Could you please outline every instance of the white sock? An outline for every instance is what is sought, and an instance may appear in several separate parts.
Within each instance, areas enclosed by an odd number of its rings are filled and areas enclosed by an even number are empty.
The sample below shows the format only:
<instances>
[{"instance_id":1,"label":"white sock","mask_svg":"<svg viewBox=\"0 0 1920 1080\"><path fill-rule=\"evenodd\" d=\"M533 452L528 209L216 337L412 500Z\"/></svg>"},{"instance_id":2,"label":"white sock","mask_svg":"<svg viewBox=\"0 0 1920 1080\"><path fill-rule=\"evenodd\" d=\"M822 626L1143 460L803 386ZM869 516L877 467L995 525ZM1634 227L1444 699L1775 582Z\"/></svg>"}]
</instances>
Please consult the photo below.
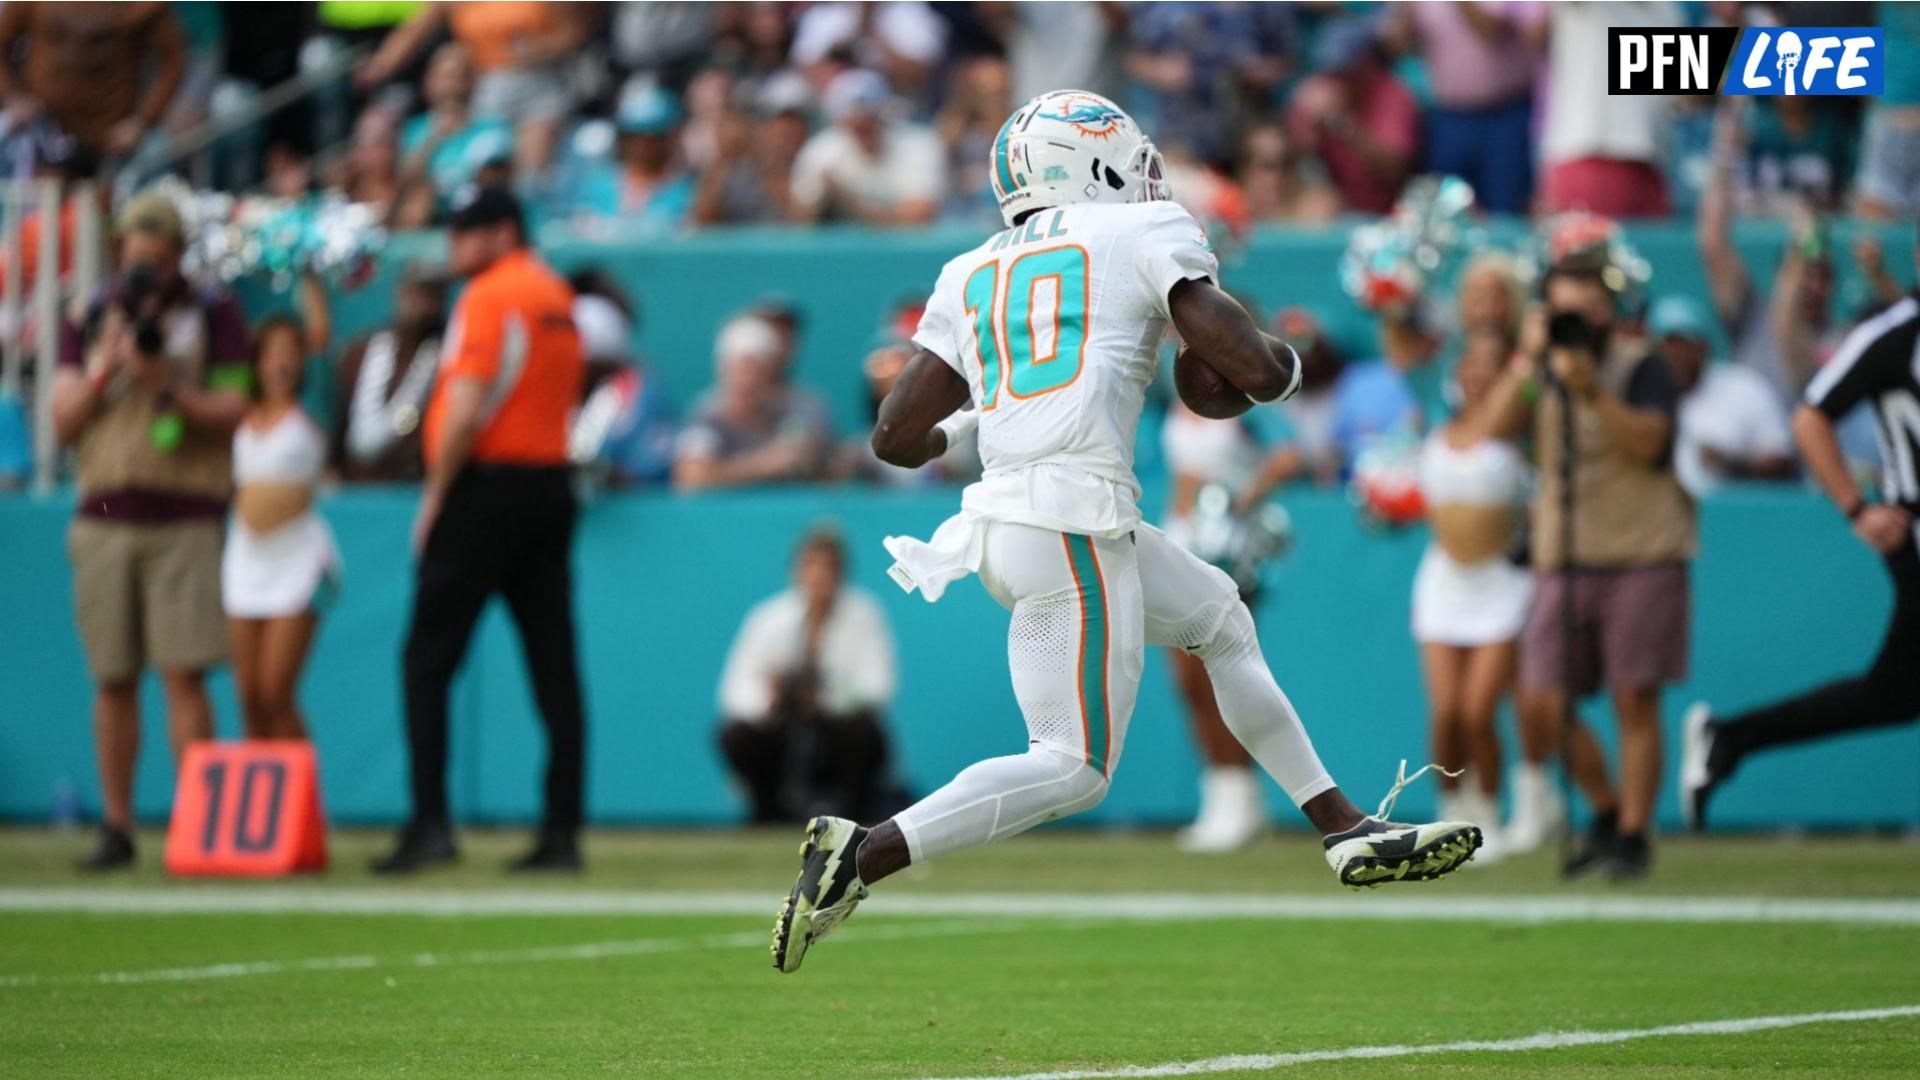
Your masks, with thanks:
<instances>
[{"instance_id":1,"label":"white sock","mask_svg":"<svg viewBox=\"0 0 1920 1080\"><path fill-rule=\"evenodd\" d=\"M943 787L895 817L914 863L1014 835L1049 821L1091 808L1104 798L1109 782L1098 770L1088 766L1079 754L1044 743L1033 743L1026 754L991 759L971 765Z\"/></svg>"},{"instance_id":2,"label":"white sock","mask_svg":"<svg viewBox=\"0 0 1920 1080\"><path fill-rule=\"evenodd\" d=\"M1223 618L1211 641L1196 651L1207 667L1221 715L1232 734L1276 781L1297 807L1336 786L1315 752L1300 718L1264 662L1250 614L1243 604L1236 604Z\"/></svg>"}]
</instances>

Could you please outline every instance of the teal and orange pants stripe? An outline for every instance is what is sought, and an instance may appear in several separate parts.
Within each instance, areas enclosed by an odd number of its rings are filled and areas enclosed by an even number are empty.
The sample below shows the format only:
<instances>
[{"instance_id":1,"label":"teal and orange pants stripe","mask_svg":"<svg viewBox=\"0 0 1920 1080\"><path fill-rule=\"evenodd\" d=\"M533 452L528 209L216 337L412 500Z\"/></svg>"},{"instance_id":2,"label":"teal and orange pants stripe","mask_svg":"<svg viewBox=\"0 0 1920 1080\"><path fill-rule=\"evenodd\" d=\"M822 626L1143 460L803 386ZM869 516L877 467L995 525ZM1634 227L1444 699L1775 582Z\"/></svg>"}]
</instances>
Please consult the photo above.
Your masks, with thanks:
<instances>
[{"instance_id":1,"label":"teal and orange pants stripe","mask_svg":"<svg viewBox=\"0 0 1920 1080\"><path fill-rule=\"evenodd\" d=\"M1093 540L1085 535L1061 534L1069 566L1074 580L1081 621L1077 666L1079 702L1087 764L1099 770L1104 775L1108 774L1112 735L1108 672L1111 635L1107 590Z\"/></svg>"}]
</instances>

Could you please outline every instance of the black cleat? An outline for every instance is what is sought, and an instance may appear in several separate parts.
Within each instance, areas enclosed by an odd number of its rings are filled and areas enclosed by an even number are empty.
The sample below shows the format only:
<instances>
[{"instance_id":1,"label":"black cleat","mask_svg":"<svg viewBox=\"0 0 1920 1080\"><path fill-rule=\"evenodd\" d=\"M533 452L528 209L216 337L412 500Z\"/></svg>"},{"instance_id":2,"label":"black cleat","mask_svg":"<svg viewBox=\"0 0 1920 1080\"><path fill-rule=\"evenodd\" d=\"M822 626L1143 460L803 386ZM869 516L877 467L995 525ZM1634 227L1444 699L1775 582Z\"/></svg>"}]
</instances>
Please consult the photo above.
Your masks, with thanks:
<instances>
[{"instance_id":1,"label":"black cleat","mask_svg":"<svg viewBox=\"0 0 1920 1080\"><path fill-rule=\"evenodd\" d=\"M136 851L131 835L125 830L103 824L94 850L76 863L78 869L88 872L99 872L128 869L135 865Z\"/></svg>"},{"instance_id":2,"label":"black cleat","mask_svg":"<svg viewBox=\"0 0 1920 1080\"><path fill-rule=\"evenodd\" d=\"M1642 880L1650 874L1652 859L1650 846L1644 833L1619 836L1612 858L1605 865L1605 871L1609 879L1616 882L1628 882Z\"/></svg>"},{"instance_id":3,"label":"black cleat","mask_svg":"<svg viewBox=\"0 0 1920 1080\"><path fill-rule=\"evenodd\" d=\"M575 833L569 831L548 831L541 834L532 850L507 865L508 873L577 873L583 870L583 862Z\"/></svg>"},{"instance_id":4,"label":"black cleat","mask_svg":"<svg viewBox=\"0 0 1920 1080\"><path fill-rule=\"evenodd\" d=\"M372 863L372 872L383 875L402 875L457 861L458 854L449 825L443 821L410 823L402 829L395 848L389 855Z\"/></svg>"},{"instance_id":5,"label":"black cleat","mask_svg":"<svg viewBox=\"0 0 1920 1080\"><path fill-rule=\"evenodd\" d=\"M1562 866L1562 876L1570 881L1604 866L1611 866L1618 856L1621 842L1616 813L1596 814L1580 847Z\"/></svg>"}]
</instances>

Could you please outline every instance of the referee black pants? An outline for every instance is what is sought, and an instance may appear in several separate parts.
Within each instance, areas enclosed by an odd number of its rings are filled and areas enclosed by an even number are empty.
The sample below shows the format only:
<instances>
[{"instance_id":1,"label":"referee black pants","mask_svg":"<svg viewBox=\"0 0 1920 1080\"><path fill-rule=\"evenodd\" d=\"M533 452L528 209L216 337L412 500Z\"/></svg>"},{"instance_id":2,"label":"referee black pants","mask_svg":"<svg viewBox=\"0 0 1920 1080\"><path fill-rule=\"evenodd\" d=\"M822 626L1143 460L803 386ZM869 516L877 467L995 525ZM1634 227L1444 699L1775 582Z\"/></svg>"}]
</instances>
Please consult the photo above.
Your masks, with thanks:
<instances>
[{"instance_id":1,"label":"referee black pants","mask_svg":"<svg viewBox=\"0 0 1920 1080\"><path fill-rule=\"evenodd\" d=\"M1920 549L1911 541L1885 558L1895 585L1895 603L1889 628L1873 663L1859 676L1832 682L1785 701L1717 722L1711 767L1716 774L1726 776L1742 757L1756 751L1859 730L1902 724L1920 717Z\"/></svg>"},{"instance_id":2,"label":"referee black pants","mask_svg":"<svg viewBox=\"0 0 1920 1080\"><path fill-rule=\"evenodd\" d=\"M584 718L571 599L571 544L577 510L566 469L475 465L455 480L428 538L417 569L415 598L404 654L405 709L410 743L412 796L415 822L447 822L448 701L451 682L465 656L475 626L490 596L502 596L516 625L539 711L549 736L549 753L545 789L545 828L571 834L582 819Z\"/></svg>"}]
</instances>

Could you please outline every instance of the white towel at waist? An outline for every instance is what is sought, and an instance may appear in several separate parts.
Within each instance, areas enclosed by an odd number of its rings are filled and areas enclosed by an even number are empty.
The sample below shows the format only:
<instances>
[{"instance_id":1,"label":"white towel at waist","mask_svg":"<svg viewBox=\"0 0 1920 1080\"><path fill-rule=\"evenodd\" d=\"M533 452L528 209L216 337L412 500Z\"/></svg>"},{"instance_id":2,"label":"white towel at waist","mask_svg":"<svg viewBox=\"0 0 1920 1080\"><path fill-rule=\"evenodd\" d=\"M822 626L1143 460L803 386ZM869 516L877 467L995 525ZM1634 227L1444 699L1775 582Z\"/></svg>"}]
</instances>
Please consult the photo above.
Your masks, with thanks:
<instances>
[{"instance_id":1,"label":"white towel at waist","mask_svg":"<svg viewBox=\"0 0 1920 1080\"><path fill-rule=\"evenodd\" d=\"M928 603L939 601L948 585L978 571L983 561L986 529L990 519L963 509L943 523L928 541L902 536L888 536L882 542L895 560L888 573L902 589L910 593L917 588Z\"/></svg>"}]
</instances>

